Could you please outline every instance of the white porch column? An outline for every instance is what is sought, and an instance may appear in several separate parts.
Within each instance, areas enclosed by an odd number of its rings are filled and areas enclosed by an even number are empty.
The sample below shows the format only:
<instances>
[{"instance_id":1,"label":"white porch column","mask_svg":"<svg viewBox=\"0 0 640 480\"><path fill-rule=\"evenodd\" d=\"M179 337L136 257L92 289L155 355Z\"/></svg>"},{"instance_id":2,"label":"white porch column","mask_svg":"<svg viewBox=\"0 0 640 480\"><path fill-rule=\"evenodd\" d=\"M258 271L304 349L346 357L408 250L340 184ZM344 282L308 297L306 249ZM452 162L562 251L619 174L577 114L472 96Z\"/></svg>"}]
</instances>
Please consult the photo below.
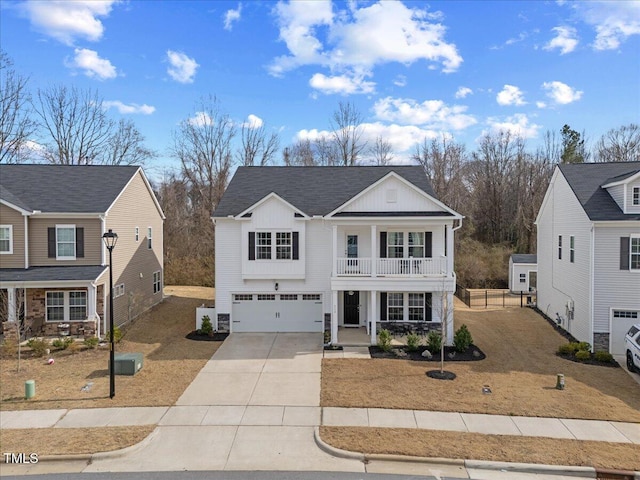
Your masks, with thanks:
<instances>
[{"instance_id":1,"label":"white porch column","mask_svg":"<svg viewBox=\"0 0 640 480\"><path fill-rule=\"evenodd\" d=\"M376 278L377 274L377 259L378 255L377 250L377 225L373 224L375 225L371 225L371 263L372 261L371 268L371 276Z\"/></svg>"},{"instance_id":2,"label":"white porch column","mask_svg":"<svg viewBox=\"0 0 640 480\"><path fill-rule=\"evenodd\" d=\"M332 290L332 304L331 327L331 344L335 345L338 341L338 290Z\"/></svg>"},{"instance_id":3,"label":"white porch column","mask_svg":"<svg viewBox=\"0 0 640 480\"><path fill-rule=\"evenodd\" d=\"M7 304L8 310L8 319L7 317L8 322L16 322L16 288L12 287L7 288L8 296L7 300L8 300Z\"/></svg>"},{"instance_id":4,"label":"white porch column","mask_svg":"<svg viewBox=\"0 0 640 480\"><path fill-rule=\"evenodd\" d=\"M97 304L97 285L92 284L88 287L87 300L87 319L92 320L97 319L96 302Z\"/></svg>"},{"instance_id":5,"label":"white porch column","mask_svg":"<svg viewBox=\"0 0 640 480\"><path fill-rule=\"evenodd\" d=\"M446 260L447 266L447 276L452 276L454 271L454 261L453 263L454 255L454 234L452 230L452 225L446 225L445 228L446 228L447 250L447 256Z\"/></svg>"},{"instance_id":6,"label":"white porch column","mask_svg":"<svg viewBox=\"0 0 640 480\"><path fill-rule=\"evenodd\" d=\"M371 344L376 346L377 342L377 317L376 313L377 307L377 291L370 291L370 312L369 316L370 320L370 326Z\"/></svg>"},{"instance_id":7,"label":"white porch column","mask_svg":"<svg viewBox=\"0 0 640 480\"><path fill-rule=\"evenodd\" d=\"M337 276L338 271L337 266L337 225L333 225L332 228L332 254L333 276Z\"/></svg>"}]
</instances>

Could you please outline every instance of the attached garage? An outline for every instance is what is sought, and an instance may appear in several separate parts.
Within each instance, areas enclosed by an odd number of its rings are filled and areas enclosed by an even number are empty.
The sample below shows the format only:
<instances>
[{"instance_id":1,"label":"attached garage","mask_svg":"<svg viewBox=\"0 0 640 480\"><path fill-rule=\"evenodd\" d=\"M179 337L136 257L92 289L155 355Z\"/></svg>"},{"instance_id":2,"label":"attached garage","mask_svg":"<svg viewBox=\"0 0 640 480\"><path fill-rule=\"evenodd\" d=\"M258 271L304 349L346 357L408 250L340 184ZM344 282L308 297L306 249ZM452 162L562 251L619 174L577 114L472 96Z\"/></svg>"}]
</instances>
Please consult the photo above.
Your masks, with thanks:
<instances>
[{"instance_id":1,"label":"attached garage","mask_svg":"<svg viewBox=\"0 0 640 480\"><path fill-rule=\"evenodd\" d=\"M296 294L253 293L249 294L233 294L231 332L323 332L323 307L321 294Z\"/></svg>"},{"instance_id":2,"label":"attached garage","mask_svg":"<svg viewBox=\"0 0 640 480\"><path fill-rule=\"evenodd\" d=\"M610 352L614 355L625 355L626 351L625 342L625 336L631 326L640 321L640 312L635 310L614 310L611 311L610 348Z\"/></svg>"}]
</instances>

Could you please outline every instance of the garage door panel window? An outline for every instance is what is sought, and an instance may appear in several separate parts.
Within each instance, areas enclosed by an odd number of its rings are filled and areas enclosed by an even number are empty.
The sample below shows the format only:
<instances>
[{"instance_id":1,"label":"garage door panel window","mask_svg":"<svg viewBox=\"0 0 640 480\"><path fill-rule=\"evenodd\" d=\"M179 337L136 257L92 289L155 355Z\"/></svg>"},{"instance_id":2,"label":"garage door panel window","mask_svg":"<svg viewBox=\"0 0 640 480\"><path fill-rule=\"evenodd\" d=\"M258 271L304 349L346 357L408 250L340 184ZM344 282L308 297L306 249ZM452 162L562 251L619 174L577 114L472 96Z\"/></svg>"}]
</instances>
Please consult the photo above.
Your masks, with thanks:
<instances>
[{"instance_id":1,"label":"garage door panel window","mask_svg":"<svg viewBox=\"0 0 640 480\"><path fill-rule=\"evenodd\" d=\"M319 294L303 294L302 299L306 301L317 301L321 300L321 295Z\"/></svg>"},{"instance_id":2,"label":"garage door panel window","mask_svg":"<svg viewBox=\"0 0 640 480\"><path fill-rule=\"evenodd\" d=\"M275 294L258 294L257 296L257 300L260 301L275 301Z\"/></svg>"},{"instance_id":3,"label":"garage door panel window","mask_svg":"<svg viewBox=\"0 0 640 480\"><path fill-rule=\"evenodd\" d=\"M632 311L614 310L613 313L613 317L616 318L620 318L637 319L638 317L638 312L636 311Z\"/></svg>"},{"instance_id":4,"label":"garage door panel window","mask_svg":"<svg viewBox=\"0 0 640 480\"><path fill-rule=\"evenodd\" d=\"M234 295L234 300L237 301L252 301L253 299L253 295L251 294L238 294Z\"/></svg>"},{"instance_id":5,"label":"garage door panel window","mask_svg":"<svg viewBox=\"0 0 640 480\"><path fill-rule=\"evenodd\" d=\"M281 294L280 296L280 300L289 301L297 301L298 299L298 295L296 294Z\"/></svg>"}]
</instances>

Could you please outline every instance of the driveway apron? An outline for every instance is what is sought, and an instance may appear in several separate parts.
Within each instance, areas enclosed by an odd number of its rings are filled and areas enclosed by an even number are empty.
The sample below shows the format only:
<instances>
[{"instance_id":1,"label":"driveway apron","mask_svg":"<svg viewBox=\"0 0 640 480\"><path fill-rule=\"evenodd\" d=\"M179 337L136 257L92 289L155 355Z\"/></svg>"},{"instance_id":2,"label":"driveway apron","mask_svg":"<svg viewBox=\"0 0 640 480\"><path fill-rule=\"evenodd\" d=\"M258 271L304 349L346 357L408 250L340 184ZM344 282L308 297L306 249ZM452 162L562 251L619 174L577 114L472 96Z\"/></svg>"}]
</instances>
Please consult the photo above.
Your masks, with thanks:
<instances>
[{"instance_id":1,"label":"driveway apron","mask_svg":"<svg viewBox=\"0 0 640 480\"><path fill-rule=\"evenodd\" d=\"M320 425L320 378L322 354L322 335L303 333L244 333L230 335L224 343L202 369L174 406L168 410L153 433L139 448L116 458L97 458L84 471L118 471L235 470L326 470L365 472L363 463L356 460L333 457L318 448L314 440L314 428Z\"/></svg>"}]
</instances>

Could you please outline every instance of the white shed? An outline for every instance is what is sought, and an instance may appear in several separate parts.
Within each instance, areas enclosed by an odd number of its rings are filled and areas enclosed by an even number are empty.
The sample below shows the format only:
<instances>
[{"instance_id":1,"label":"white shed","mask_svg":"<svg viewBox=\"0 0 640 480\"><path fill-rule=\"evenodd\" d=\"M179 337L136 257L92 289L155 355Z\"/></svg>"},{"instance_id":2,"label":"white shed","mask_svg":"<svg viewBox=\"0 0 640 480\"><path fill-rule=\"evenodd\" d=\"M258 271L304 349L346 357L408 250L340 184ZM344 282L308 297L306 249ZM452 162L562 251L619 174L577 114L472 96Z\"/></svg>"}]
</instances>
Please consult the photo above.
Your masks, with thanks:
<instances>
[{"instance_id":1,"label":"white shed","mask_svg":"<svg viewBox=\"0 0 640 480\"><path fill-rule=\"evenodd\" d=\"M537 256L534 254L514 254L510 256L509 265L509 288L511 292L516 293L535 291L537 284Z\"/></svg>"}]
</instances>

